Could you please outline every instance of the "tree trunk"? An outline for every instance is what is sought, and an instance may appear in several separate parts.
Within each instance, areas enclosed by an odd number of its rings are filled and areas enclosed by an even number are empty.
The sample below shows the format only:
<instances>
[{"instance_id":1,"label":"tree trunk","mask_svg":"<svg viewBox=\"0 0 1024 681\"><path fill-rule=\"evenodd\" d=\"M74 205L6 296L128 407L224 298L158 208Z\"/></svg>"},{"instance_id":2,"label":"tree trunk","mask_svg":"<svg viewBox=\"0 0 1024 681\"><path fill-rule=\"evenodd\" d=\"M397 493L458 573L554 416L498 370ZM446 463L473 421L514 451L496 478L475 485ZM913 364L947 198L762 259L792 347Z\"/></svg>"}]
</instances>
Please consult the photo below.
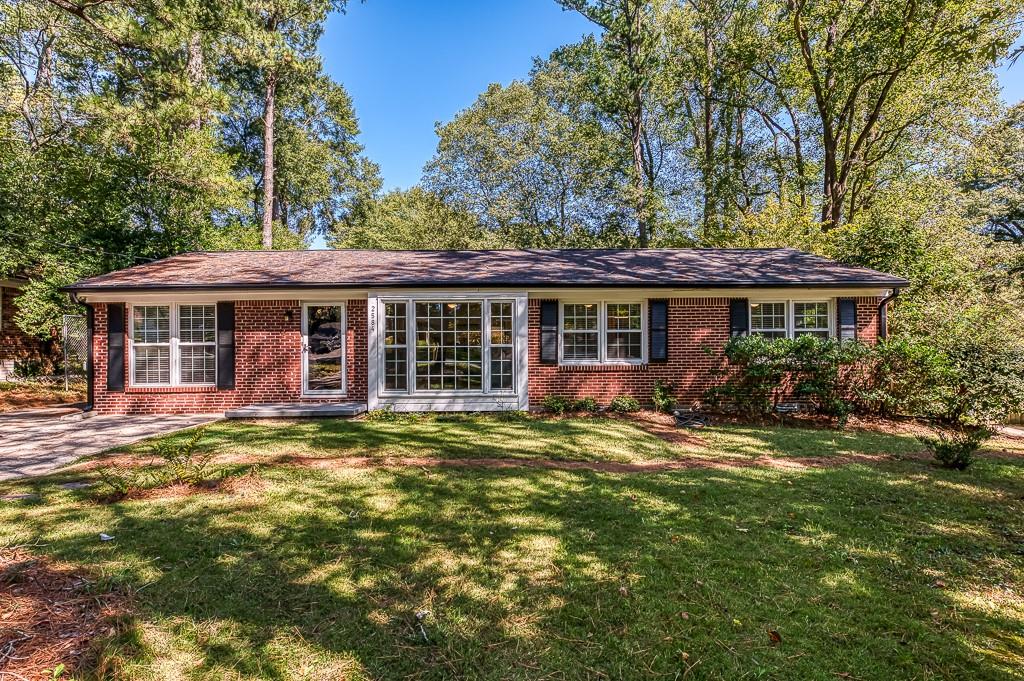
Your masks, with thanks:
<instances>
[{"instance_id":1,"label":"tree trunk","mask_svg":"<svg viewBox=\"0 0 1024 681\"><path fill-rule=\"evenodd\" d=\"M186 76L193 93L203 87L206 82L206 73L204 56L200 33L196 32L190 36L188 46L188 54L186 64ZM194 116L188 125L189 129L198 130L202 128L205 122L203 108L198 106Z\"/></svg>"},{"instance_id":2,"label":"tree trunk","mask_svg":"<svg viewBox=\"0 0 1024 681\"><path fill-rule=\"evenodd\" d=\"M634 98L635 109L630 116L631 141L634 164L634 187L638 228L639 246L645 249L649 244L649 234L647 214L647 194L644 180L645 174L643 157L642 140L643 129L642 124L642 101L638 92Z\"/></svg>"},{"instance_id":3,"label":"tree trunk","mask_svg":"<svg viewBox=\"0 0 1024 681\"><path fill-rule=\"evenodd\" d=\"M263 138L264 146L262 231L262 247L268 250L273 248L274 186L274 130L275 116L276 74L270 70L267 75L263 116L264 132Z\"/></svg>"}]
</instances>

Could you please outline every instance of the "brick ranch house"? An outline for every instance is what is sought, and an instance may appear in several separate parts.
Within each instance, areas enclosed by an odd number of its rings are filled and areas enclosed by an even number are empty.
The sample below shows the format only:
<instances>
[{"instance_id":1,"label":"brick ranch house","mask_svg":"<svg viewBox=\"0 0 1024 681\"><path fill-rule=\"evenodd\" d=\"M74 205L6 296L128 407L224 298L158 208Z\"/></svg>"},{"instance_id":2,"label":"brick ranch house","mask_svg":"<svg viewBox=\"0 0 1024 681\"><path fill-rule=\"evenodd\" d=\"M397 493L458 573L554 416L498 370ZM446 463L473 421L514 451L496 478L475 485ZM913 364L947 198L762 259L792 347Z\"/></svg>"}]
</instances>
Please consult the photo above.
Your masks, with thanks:
<instances>
[{"instance_id":1,"label":"brick ranch house","mask_svg":"<svg viewBox=\"0 0 1024 681\"><path fill-rule=\"evenodd\" d=\"M54 345L52 341L45 341L24 332L16 325L14 319L17 312L17 300L26 281L21 279L0 279L0 380L6 380L13 374L16 362L28 360L51 361L55 358Z\"/></svg>"},{"instance_id":2,"label":"brick ranch house","mask_svg":"<svg viewBox=\"0 0 1024 681\"><path fill-rule=\"evenodd\" d=\"M90 401L96 412L111 414L222 412L265 403L312 404L333 403L400 410L492 410L537 408L545 396L593 397L603 404L622 393L648 403L657 378L673 383L683 403L700 400L730 335L760 333L775 337L809 334L871 341L885 333L885 304L908 281L891 275L839 263L791 249L685 249L448 251L277 251L189 253L80 281L66 290L88 308L91 327Z\"/></svg>"}]
</instances>

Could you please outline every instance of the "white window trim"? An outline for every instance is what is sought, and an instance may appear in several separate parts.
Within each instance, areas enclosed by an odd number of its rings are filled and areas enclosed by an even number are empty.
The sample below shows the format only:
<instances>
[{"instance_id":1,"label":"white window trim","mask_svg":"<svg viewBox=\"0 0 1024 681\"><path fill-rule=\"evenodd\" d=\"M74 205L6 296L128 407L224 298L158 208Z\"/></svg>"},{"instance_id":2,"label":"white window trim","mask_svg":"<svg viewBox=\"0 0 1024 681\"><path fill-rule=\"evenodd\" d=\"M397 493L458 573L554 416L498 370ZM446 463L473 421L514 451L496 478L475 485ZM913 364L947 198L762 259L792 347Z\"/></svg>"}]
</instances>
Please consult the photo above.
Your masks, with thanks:
<instances>
[{"instance_id":1,"label":"white window trim","mask_svg":"<svg viewBox=\"0 0 1024 681\"><path fill-rule=\"evenodd\" d=\"M823 303L827 304L828 334L829 339L836 337L836 330L835 313L836 307L835 298L808 298L786 299L773 298L769 299L748 299L748 335L766 331L778 331L783 329L760 329L756 331L753 327L752 306L756 304L785 303L785 338L791 339L796 338L795 317L795 303ZM801 329L801 331L819 331L824 329L817 328L815 329Z\"/></svg>"},{"instance_id":2,"label":"white window trim","mask_svg":"<svg viewBox=\"0 0 1024 681\"><path fill-rule=\"evenodd\" d=\"M560 365L571 366L619 365L624 366L644 365L648 363L648 305L647 300L588 300L560 299L558 307L558 359ZM599 305L598 316L598 359L565 359L564 354L564 309L566 305L578 305L581 304L595 304ZM641 359L609 359L607 355L607 308L609 304L639 304L641 321Z\"/></svg>"},{"instance_id":3,"label":"white window trim","mask_svg":"<svg viewBox=\"0 0 1024 681\"><path fill-rule=\"evenodd\" d=\"M347 395L347 374L348 366L347 353L348 349L347 336L347 307L344 301L329 301L325 302L303 302L301 306L301 360L301 396L310 398L321 397L342 397ZM308 311L309 307L340 307L341 368L341 388L337 390L308 390L308 383L308 319Z\"/></svg>"},{"instance_id":4,"label":"white window trim","mask_svg":"<svg viewBox=\"0 0 1024 681\"><path fill-rule=\"evenodd\" d=\"M126 320L129 356L129 387L145 388L176 387L185 388L208 387L216 386L216 378L218 369L217 344L216 340L218 336L216 303L207 301L197 302L173 303L169 302L149 303L131 303L126 306ZM214 382L184 383L180 381L180 346L179 309L180 305L197 306L214 306L214 343L185 343L190 346L205 345L212 345L214 349ZM143 347L161 346L170 345L170 381L159 383L148 382L144 383L137 382L135 376L135 351L136 345ZM135 343L134 307L162 307L169 306L169 343Z\"/></svg>"},{"instance_id":5,"label":"white window trim","mask_svg":"<svg viewBox=\"0 0 1024 681\"><path fill-rule=\"evenodd\" d=\"M519 344L519 311L516 298L505 295L493 295L477 296L460 294L448 296L401 297L383 296L379 298L380 320L375 330L379 350L377 359L378 375L377 387L379 396L385 398L418 396L425 397L475 397L486 396L509 397L518 395L520 368L517 361ZM415 307L417 303L446 303L451 302L480 302L482 307L482 359L481 390L420 390L415 387L416 347ZM511 346L502 343L499 347L512 347L513 364L512 389L496 390L491 388L491 345L490 340L491 322L490 305L498 302L511 304L513 337ZM386 389L386 380L385 346L386 322L385 311L387 303L406 303L406 355L407 361L406 390Z\"/></svg>"}]
</instances>

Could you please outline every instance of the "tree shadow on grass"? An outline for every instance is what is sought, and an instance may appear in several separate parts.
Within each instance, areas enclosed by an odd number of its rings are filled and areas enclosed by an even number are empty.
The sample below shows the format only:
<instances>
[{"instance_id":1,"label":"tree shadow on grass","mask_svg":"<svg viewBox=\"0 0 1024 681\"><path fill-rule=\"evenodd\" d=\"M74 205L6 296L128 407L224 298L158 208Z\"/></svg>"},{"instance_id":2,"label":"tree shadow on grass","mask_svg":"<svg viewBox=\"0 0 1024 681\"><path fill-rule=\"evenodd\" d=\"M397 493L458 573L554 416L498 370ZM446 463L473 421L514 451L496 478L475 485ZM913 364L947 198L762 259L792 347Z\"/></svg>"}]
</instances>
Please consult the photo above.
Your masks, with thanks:
<instances>
[{"instance_id":1,"label":"tree shadow on grass","mask_svg":"<svg viewBox=\"0 0 1024 681\"><path fill-rule=\"evenodd\" d=\"M19 522L47 543L46 551L67 560L97 564L112 580L134 586L140 627L175 630L187 676L301 677L303 656L317 661L308 676L337 664L355 678L642 678L681 675L692 665L699 676L734 678L751 673L782 678L822 678L839 672L872 679L919 675L1001 678L1009 672L1008 653L1020 629L1019 610L983 611L962 603L960 586L1021 573L1021 558L1012 556L1012 540L992 532L993 525L1021 527L1021 514L986 507L961 490L936 484L892 485L898 474L863 466L799 472L698 470L639 476L536 470L470 471L324 471L267 469L268 489L257 501L211 496L98 506L78 502L52 509L28 506ZM144 679L153 675L142 649L125 673ZM976 573L978 555L1003 554L1007 564ZM779 630L784 642L774 646L766 631ZM98 530L117 536L114 542L98 543ZM424 639L415 617L427 610ZM950 588L932 586L941 576Z\"/></svg>"}]
</instances>

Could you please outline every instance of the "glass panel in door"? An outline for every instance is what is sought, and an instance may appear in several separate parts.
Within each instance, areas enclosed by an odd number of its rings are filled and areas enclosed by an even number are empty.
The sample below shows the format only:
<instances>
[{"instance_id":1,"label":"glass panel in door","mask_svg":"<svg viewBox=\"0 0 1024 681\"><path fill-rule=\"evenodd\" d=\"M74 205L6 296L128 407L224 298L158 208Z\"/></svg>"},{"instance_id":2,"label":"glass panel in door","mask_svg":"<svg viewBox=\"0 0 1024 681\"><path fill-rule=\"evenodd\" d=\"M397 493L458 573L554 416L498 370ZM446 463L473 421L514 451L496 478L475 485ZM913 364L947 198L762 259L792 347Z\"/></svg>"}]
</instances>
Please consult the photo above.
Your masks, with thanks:
<instances>
[{"instance_id":1,"label":"glass panel in door","mask_svg":"<svg viewBox=\"0 0 1024 681\"><path fill-rule=\"evenodd\" d=\"M306 343L304 348L305 374L304 392L309 393L339 393L343 390L344 350L342 307L338 305L306 305L305 328Z\"/></svg>"}]
</instances>

